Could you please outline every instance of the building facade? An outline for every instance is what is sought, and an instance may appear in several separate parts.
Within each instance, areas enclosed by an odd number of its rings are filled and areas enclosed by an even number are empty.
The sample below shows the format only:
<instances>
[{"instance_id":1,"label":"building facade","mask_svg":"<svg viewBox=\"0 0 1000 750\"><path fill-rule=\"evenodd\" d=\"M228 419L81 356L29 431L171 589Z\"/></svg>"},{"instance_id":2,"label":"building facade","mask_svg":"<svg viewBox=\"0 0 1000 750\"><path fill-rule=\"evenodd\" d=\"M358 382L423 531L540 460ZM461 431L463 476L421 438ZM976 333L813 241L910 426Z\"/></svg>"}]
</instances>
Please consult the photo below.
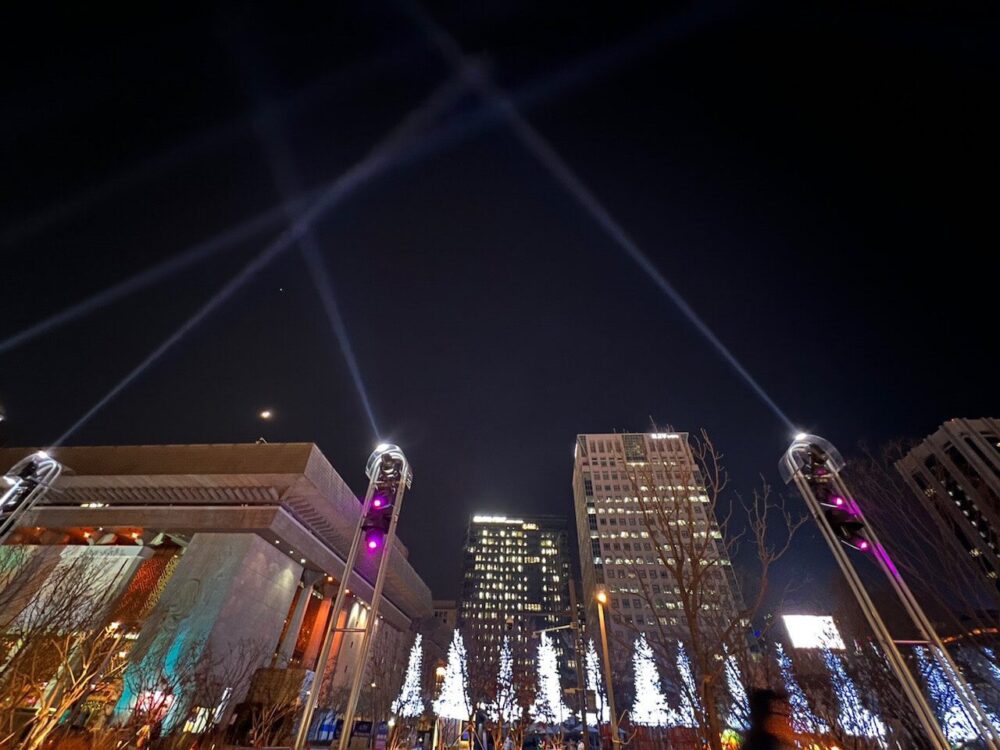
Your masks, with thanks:
<instances>
[{"instance_id":1,"label":"building facade","mask_svg":"<svg viewBox=\"0 0 1000 750\"><path fill-rule=\"evenodd\" d=\"M645 633L652 643L662 642L661 631L678 640L685 640L686 628L675 579L661 558L664 544L656 541L656 524L668 521L677 534L704 539L702 556L719 572L705 613L723 620L736 616L738 593L705 486L686 433L608 433L578 435L574 457L573 490L582 583L582 600L591 637L599 637L597 593L603 591L607 597L607 622L614 666L626 680L632 644L639 633Z\"/></svg>"},{"instance_id":2,"label":"building facade","mask_svg":"<svg viewBox=\"0 0 1000 750\"><path fill-rule=\"evenodd\" d=\"M506 633L512 636L516 659L525 664L533 659L538 631L572 623L569 584L571 575L568 538L565 519L553 516L524 516L516 517L476 515L470 520L464 550L462 593L459 616L460 623L480 648L497 649ZM560 667L569 675L575 667L571 632L553 631Z\"/></svg>"},{"instance_id":3,"label":"building facade","mask_svg":"<svg viewBox=\"0 0 1000 750\"><path fill-rule=\"evenodd\" d=\"M433 600L433 616L440 626L449 630L456 629L458 622L458 602L455 600Z\"/></svg>"},{"instance_id":4,"label":"building facade","mask_svg":"<svg viewBox=\"0 0 1000 750\"><path fill-rule=\"evenodd\" d=\"M323 685L325 693L336 694L356 669L360 633L350 631L364 627L371 599L377 556L367 555L349 577L345 572L345 558L362 508L358 498L314 444L207 445L68 447L50 451L68 470L0 548L0 566L9 583L45 591L72 575L91 576L90 570L100 571L100 600L105 618L122 628L129 663L118 690L103 696L111 705L94 709L122 720L138 705L149 706L154 699L161 702L164 731L213 717L224 722L258 679L280 679L297 689L308 689L337 591L343 585L350 592L337 626L347 629L333 641L336 667ZM433 623L431 592L409 564L405 547L399 542L392 548L377 637L384 652L399 653L404 660L413 632ZM191 693L193 683L219 684L220 696L207 700ZM0 449L0 465L11 466L30 450Z\"/></svg>"},{"instance_id":5,"label":"building facade","mask_svg":"<svg viewBox=\"0 0 1000 750\"><path fill-rule=\"evenodd\" d=\"M946 532L953 535L964 549L979 562L986 577L996 586L1000 586L1000 455L1000 419L952 419L915 447L895 466L915 494L941 524Z\"/></svg>"}]
</instances>

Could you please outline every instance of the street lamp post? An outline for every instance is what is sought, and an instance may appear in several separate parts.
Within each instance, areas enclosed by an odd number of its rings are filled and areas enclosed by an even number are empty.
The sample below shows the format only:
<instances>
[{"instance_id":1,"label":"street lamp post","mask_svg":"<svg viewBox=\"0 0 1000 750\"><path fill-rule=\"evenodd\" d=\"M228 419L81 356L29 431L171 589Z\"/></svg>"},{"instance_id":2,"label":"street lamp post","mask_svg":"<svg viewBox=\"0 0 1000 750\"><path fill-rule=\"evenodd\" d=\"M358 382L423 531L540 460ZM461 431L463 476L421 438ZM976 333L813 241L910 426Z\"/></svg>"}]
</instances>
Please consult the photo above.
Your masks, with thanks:
<instances>
[{"instance_id":1,"label":"street lamp post","mask_svg":"<svg viewBox=\"0 0 1000 750\"><path fill-rule=\"evenodd\" d=\"M41 450L26 457L17 463L0 478L0 544L5 543L7 539L21 523L23 519L44 497L52 489L65 468L46 452Z\"/></svg>"},{"instance_id":2,"label":"street lamp post","mask_svg":"<svg viewBox=\"0 0 1000 750\"><path fill-rule=\"evenodd\" d=\"M996 731L974 692L965 680L933 626L900 574L839 473L846 463L837 449L824 438L802 433L797 436L778 464L785 484L795 484L822 533L876 638L890 668L894 673L933 747L944 749L950 746L941 724L893 639L882 617L845 550L845 546L871 555L888 579L905 610L928 644L931 655L937 660L956 694L963 711L990 750L1000 749L1000 734Z\"/></svg>"},{"instance_id":3,"label":"street lamp post","mask_svg":"<svg viewBox=\"0 0 1000 750\"><path fill-rule=\"evenodd\" d=\"M395 536L395 532L404 493L412 483L412 470L401 450L396 445L382 444L370 455L366 468L366 474L370 480L336 597L327 621L325 637L318 659L312 686L306 700L293 746L294 750L305 750L308 743L308 734L325 673L336 664L339 653L331 656L332 643L338 630L358 632L357 629L338 629L336 625L343 607L350 578L354 575L359 549L363 546L368 554L379 554L379 558L370 608L362 633L356 667L343 717L339 749L346 750L351 737L355 712L367 663L367 656L372 642Z\"/></svg>"},{"instance_id":4,"label":"street lamp post","mask_svg":"<svg viewBox=\"0 0 1000 750\"><path fill-rule=\"evenodd\" d=\"M606 591L600 589L596 595L598 606L598 616L602 645L604 678L610 716L613 749L618 750L621 746L618 724L618 716L615 704L607 630L604 609L608 599Z\"/></svg>"}]
</instances>

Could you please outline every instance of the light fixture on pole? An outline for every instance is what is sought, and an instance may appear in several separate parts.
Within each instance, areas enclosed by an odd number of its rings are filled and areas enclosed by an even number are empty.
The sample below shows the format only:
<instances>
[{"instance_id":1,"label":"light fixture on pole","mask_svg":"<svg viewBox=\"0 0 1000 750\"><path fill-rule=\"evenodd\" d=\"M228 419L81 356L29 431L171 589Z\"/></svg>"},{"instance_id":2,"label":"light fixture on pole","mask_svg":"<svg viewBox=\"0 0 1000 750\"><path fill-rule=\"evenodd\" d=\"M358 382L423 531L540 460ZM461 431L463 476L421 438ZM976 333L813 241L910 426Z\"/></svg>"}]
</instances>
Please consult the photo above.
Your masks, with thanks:
<instances>
[{"instance_id":1,"label":"light fixture on pole","mask_svg":"<svg viewBox=\"0 0 1000 750\"><path fill-rule=\"evenodd\" d=\"M0 545L5 543L10 534L20 525L25 515L32 510L54 485L64 470L63 466L44 450L39 450L17 462L3 477L3 483L0 488Z\"/></svg>"},{"instance_id":2,"label":"light fixture on pole","mask_svg":"<svg viewBox=\"0 0 1000 750\"><path fill-rule=\"evenodd\" d=\"M931 651L941 664L969 719L981 734L988 748L995 750L1000 747L1000 737L972 689L962 676L946 648L862 512L858 502L851 493L839 473L846 463L838 450L828 441L818 436L798 433L779 463L779 471L786 484L795 484L823 535L903 691L934 748L947 750L950 746L933 710L908 666L846 552L845 546L871 556L886 576L898 598L923 637L932 647Z\"/></svg>"},{"instance_id":3,"label":"light fixture on pole","mask_svg":"<svg viewBox=\"0 0 1000 750\"><path fill-rule=\"evenodd\" d=\"M621 747L621 739L619 733L617 712L614 695L607 629L604 609L608 601L607 592L603 589L599 589L596 593L597 606L602 647L605 687L610 715L612 745L616 750Z\"/></svg>"},{"instance_id":4,"label":"light fixture on pole","mask_svg":"<svg viewBox=\"0 0 1000 750\"><path fill-rule=\"evenodd\" d=\"M380 444L370 456L366 465L366 473L369 483L333 607L328 618L326 631L312 684L295 737L294 750L304 750L325 673L335 668L339 653L331 657L332 644L337 632L349 628L336 628L361 547L368 554L379 559L370 607L367 614L350 691L342 722L339 750L346 750L352 734L354 716L366 668L367 656L375 629L379 620L378 614L400 509L405 491L412 484L412 470L401 449L392 444Z\"/></svg>"}]
</instances>

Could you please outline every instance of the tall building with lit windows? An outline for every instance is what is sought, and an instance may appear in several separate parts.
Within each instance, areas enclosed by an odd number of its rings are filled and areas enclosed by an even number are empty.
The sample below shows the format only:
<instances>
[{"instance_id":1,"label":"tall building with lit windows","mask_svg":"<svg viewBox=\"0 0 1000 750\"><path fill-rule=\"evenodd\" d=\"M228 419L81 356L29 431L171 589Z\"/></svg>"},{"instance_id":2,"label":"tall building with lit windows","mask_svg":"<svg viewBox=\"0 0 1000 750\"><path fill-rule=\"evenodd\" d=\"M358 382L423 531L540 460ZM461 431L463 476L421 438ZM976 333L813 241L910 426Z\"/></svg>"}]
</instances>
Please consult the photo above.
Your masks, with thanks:
<instances>
[{"instance_id":1,"label":"tall building with lit windows","mask_svg":"<svg viewBox=\"0 0 1000 750\"><path fill-rule=\"evenodd\" d=\"M942 526L945 533L953 535L961 546L979 563L984 575L1000 589L1000 419L979 419L952 419L915 447L896 464L896 468L913 491Z\"/></svg>"},{"instance_id":2,"label":"tall building with lit windows","mask_svg":"<svg viewBox=\"0 0 1000 750\"><path fill-rule=\"evenodd\" d=\"M573 490L582 583L588 630L596 638L599 633L596 594L603 589L608 597L607 621L615 665L620 670L630 657L632 642L641 631L653 642L661 642L661 625L681 641L685 638L686 629L675 580L659 554L636 493L643 495L643 503L651 515L662 509L672 524L706 540L706 557L719 561L717 579L706 593L713 595L705 614L723 619L735 617L739 594L699 468L694 458L687 433L616 433L578 435L574 455ZM674 502L683 502L681 514L671 510ZM640 486L636 486L636 476L644 477Z\"/></svg>"},{"instance_id":3,"label":"tall building with lit windows","mask_svg":"<svg viewBox=\"0 0 1000 750\"><path fill-rule=\"evenodd\" d=\"M536 641L533 636L538 630L566 625L571 622L571 605L569 596L570 558L566 519L553 516L525 516L517 517L474 515L470 521L464 551L463 583L459 617L461 625L469 631L479 646L487 648L498 646L505 633L510 632L514 640L516 660L533 660ZM561 668L565 670L574 670L571 630L553 632Z\"/></svg>"}]
</instances>

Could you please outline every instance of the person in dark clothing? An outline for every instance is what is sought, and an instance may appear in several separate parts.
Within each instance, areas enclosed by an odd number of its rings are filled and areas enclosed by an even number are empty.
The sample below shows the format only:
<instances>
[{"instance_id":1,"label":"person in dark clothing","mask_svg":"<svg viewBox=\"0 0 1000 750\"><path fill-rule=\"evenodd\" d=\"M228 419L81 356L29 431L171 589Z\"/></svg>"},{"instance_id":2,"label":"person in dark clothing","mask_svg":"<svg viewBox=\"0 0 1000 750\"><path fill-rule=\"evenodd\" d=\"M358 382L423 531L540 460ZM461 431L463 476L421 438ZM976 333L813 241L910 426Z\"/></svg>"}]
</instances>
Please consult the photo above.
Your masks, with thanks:
<instances>
[{"instance_id":1,"label":"person in dark clothing","mask_svg":"<svg viewBox=\"0 0 1000 750\"><path fill-rule=\"evenodd\" d=\"M792 748L793 733L789 722L790 708L785 694L768 689L758 689L753 691L749 697L750 726L742 746L742 750L782 750Z\"/></svg>"}]
</instances>

